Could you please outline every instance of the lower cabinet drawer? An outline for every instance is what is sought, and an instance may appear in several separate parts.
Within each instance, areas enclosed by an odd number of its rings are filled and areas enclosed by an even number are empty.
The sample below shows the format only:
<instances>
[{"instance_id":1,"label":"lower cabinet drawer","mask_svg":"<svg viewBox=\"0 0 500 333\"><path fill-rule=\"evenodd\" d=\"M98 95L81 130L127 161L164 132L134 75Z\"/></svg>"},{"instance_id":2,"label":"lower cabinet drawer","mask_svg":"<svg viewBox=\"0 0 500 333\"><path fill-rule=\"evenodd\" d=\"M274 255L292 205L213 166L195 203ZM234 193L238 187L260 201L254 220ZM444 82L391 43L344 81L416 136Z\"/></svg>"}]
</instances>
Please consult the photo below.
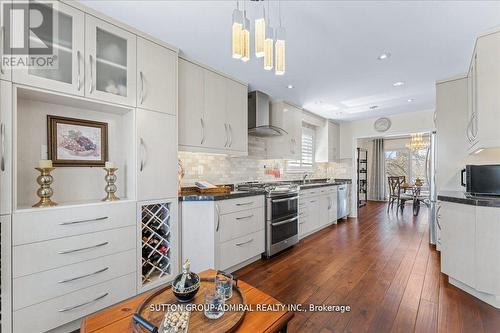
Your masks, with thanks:
<instances>
[{"instance_id":1,"label":"lower cabinet drawer","mask_svg":"<svg viewBox=\"0 0 500 333\"><path fill-rule=\"evenodd\" d=\"M224 242L236 238L255 232L265 227L265 223L264 208L262 207L251 210L247 210L235 213L220 216L220 242Z\"/></svg>"},{"instance_id":2,"label":"lower cabinet drawer","mask_svg":"<svg viewBox=\"0 0 500 333\"><path fill-rule=\"evenodd\" d=\"M13 308L16 310L76 291L124 275L135 272L137 263L136 258L136 250L132 249L127 251L91 260L21 277L13 280Z\"/></svg>"},{"instance_id":3,"label":"lower cabinet drawer","mask_svg":"<svg viewBox=\"0 0 500 333\"><path fill-rule=\"evenodd\" d=\"M225 269L241 263L264 252L265 250L265 230L263 229L254 233L241 237L225 242L220 245L220 269Z\"/></svg>"},{"instance_id":4,"label":"lower cabinet drawer","mask_svg":"<svg viewBox=\"0 0 500 333\"><path fill-rule=\"evenodd\" d=\"M260 207L264 207L264 195L256 195L258 196L253 196L233 199L223 200L216 202L217 206L218 206L219 214L227 214L237 212L243 210L247 210L256 208Z\"/></svg>"},{"instance_id":5,"label":"lower cabinet drawer","mask_svg":"<svg viewBox=\"0 0 500 333\"><path fill-rule=\"evenodd\" d=\"M18 246L13 247L12 261L13 263L13 277L15 278L80 262L136 248L136 226L127 227L70 237Z\"/></svg>"},{"instance_id":6,"label":"lower cabinet drawer","mask_svg":"<svg viewBox=\"0 0 500 333\"><path fill-rule=\"evenodd\" d=\"M128 298L136 295L136 274L132 273L112 280L59 297L13 312L13 333L19 333L44 332L70 322L78 319Z\"/></svg>"},{"instance_id":7,"label":"lower cabinet drawer","mask_svg":"<svg viewBox=\"0 0 500 333\"><path fill-rule=\"evenodd\" d=\"M77 235L122 227L136 225L136 203L132 201L117 201L115 202L106 202L74 207L56 207L46 210L30 210L13 214L12 237L13 245L19 245L59 238Z\"/></svg>"}]
</instances>

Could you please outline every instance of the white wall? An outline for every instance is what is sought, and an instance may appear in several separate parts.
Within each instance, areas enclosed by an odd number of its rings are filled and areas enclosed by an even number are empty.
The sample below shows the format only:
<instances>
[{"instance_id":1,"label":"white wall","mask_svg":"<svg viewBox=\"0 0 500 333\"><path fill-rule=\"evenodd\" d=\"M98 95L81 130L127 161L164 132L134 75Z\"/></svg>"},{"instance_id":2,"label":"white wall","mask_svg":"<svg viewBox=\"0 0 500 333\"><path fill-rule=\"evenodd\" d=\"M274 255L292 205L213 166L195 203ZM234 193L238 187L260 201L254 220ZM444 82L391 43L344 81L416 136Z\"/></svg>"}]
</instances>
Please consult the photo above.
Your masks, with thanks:
<instances>
[{"instance_id":1,"label":"white wall","mask_svg":"<svg viewBox=\"0 0 500 333\"><path fill-rule=\"evenodd\" d=\"M353 167L353 172L352 181L354 186L357 182L356 167L356 149L358 139L369 138L395 136L423 132L430 132L435 128L434 121L434 109L424 111L400 114L386 117L391 120L391 126L389 130L383 133L377 132L373 126L377 118L364 119L347 123L340 123L340 159L352 159ZM351 216L356 216L357 206L356 190L352 190L352 198Z\"/></svg>"}]
</instances>

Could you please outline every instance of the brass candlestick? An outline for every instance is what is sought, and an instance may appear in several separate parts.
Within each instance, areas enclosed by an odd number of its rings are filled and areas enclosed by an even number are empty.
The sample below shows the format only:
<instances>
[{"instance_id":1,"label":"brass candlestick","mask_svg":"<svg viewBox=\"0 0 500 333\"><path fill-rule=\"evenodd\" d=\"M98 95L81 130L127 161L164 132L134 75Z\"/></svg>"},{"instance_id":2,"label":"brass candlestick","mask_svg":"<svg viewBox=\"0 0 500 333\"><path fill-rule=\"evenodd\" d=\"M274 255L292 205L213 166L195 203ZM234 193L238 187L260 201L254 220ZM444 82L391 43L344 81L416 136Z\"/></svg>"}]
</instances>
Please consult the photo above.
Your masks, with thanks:
<instances>
[{"instance_id":1,"label":"brass candlestick","mask_svg":"<svg viewBox=\"0 0 500 333\"><path fill-rule=\"evenodd\" d=\"M41 187L37 190L37 194L40 198L39 202L33 205L33 207L49 207L58 205L50 199L53 194L53 189L49 186L53 183L53 178L50 172L56 168L51 167L49 168L34 168L40 172L40 174L37 178L37 182Z\"/></svg>"},{"instance_id":2,"label":"brass candlestick","mask_svg":"<svg viewBox=\"0 0 500 333\"><path fill-rule=\"evenodd\" d=\"M107 195L102 201L114 201L121 200L114 194L117 190L117 188L115 184L116 180L116 176L114 172L118 170L118 168L103 168L107 173L105 177L105 180L107 184L105 188Z\"/></svg>"}]
</instances>

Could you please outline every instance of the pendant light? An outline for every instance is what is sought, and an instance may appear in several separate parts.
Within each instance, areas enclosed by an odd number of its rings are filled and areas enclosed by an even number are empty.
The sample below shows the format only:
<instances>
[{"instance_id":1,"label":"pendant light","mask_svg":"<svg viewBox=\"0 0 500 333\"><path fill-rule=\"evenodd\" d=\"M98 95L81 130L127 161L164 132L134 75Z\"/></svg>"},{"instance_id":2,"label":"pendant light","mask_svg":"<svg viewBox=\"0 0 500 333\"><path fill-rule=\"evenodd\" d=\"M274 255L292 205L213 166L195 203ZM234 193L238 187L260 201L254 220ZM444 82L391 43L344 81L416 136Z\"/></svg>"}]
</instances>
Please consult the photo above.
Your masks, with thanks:
<instances>
[{"instance_id":1,"label":"pendant light","mask_svg":"<svg viewBox=\"0 0 500 333\"><path fill-rule=\"evenodd\" d=\"M232 57L239 60L242 56L242 49L241 38L243 27L244 22L243 21L243 12L239 8L239 1L237 1L237 8L233 10L232 19Z\"/></svg>"},{"instance_id":2,"label":"pendant light","mask_svg":"<svg viewBox=\"0 0 500 333\"><path fill-rule=\"evenodd\" d=\"M267 70L272 70L273 66L273 43L274 45L273 36L273 30L270 25L269 8L269 1L267 2L268 6L267 19L265 32L264 45L264 69Z\"/></svg>"},{"instance_id":3,"label":"pendant light","mask_svg":"<svg viewBox=\"0 0 500 333\"><path fill-rule=\"evenodd\" d=\"M264 56L264 43L266 31L265 6L263 2L262 7L262 9L261 16L254 21L255 23L255 54L257 58L265 57Z\"/></svg>"},{"instance_id":4,"label":"pendant light","mask_svg":"<svg viewBox=\"0 0 500 333\"><path fill-rule=\"evenodd\" d=\"M281 1L279 1L279 26L276 31L275 54L275 75L285 75L285 48L286 30L282 27L281 18Z\"/></svg>"},{"instance_id":5,"label":"pendant light","mask_svg":"<svg viewBox=\"0 0 500 333\"><path fill-rule=\"evenodd\" d=\"M241 59L244 63L251 59L250 58L250 22L246 15L246 10L245 1L244 1L243 22L243 26L241 32L241 44L242 50L241 55Z\"/></svg>"}]
</instances>

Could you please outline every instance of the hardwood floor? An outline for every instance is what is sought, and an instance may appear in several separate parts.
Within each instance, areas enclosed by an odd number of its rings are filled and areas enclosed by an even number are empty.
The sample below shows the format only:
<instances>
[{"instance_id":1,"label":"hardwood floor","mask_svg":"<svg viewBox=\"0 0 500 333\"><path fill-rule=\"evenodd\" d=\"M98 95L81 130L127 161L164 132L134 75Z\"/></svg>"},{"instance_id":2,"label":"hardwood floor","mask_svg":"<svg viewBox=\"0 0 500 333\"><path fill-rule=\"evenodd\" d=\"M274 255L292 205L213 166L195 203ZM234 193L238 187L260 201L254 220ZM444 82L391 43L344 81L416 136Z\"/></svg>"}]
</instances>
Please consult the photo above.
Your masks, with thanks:
<instances>
[{"instance_id":1,"label":"hardwood floor","mask_svg":"<svg viewBox=\"0 0 500 333\"><path fill-rule=\"evenodd\" d=\"M341 304L351 306L351 311L346 313L310 312L298 312L290 323L288 332L312 332L321 333L344 332L481 332L500 332L500 311L473 297L448 283L446 276L440 273L440 255L428 242L427 210L423 208L418 217L414 218L410 209L406 209L403 216L396 217L394 212L387 214L385 203L369 202L360 212L359 217L329 227L304 239L293 248L269 260L260 260L236 272L239 278L259 288L284 303L321 304Z\"/></svg>"}]
</instances>

